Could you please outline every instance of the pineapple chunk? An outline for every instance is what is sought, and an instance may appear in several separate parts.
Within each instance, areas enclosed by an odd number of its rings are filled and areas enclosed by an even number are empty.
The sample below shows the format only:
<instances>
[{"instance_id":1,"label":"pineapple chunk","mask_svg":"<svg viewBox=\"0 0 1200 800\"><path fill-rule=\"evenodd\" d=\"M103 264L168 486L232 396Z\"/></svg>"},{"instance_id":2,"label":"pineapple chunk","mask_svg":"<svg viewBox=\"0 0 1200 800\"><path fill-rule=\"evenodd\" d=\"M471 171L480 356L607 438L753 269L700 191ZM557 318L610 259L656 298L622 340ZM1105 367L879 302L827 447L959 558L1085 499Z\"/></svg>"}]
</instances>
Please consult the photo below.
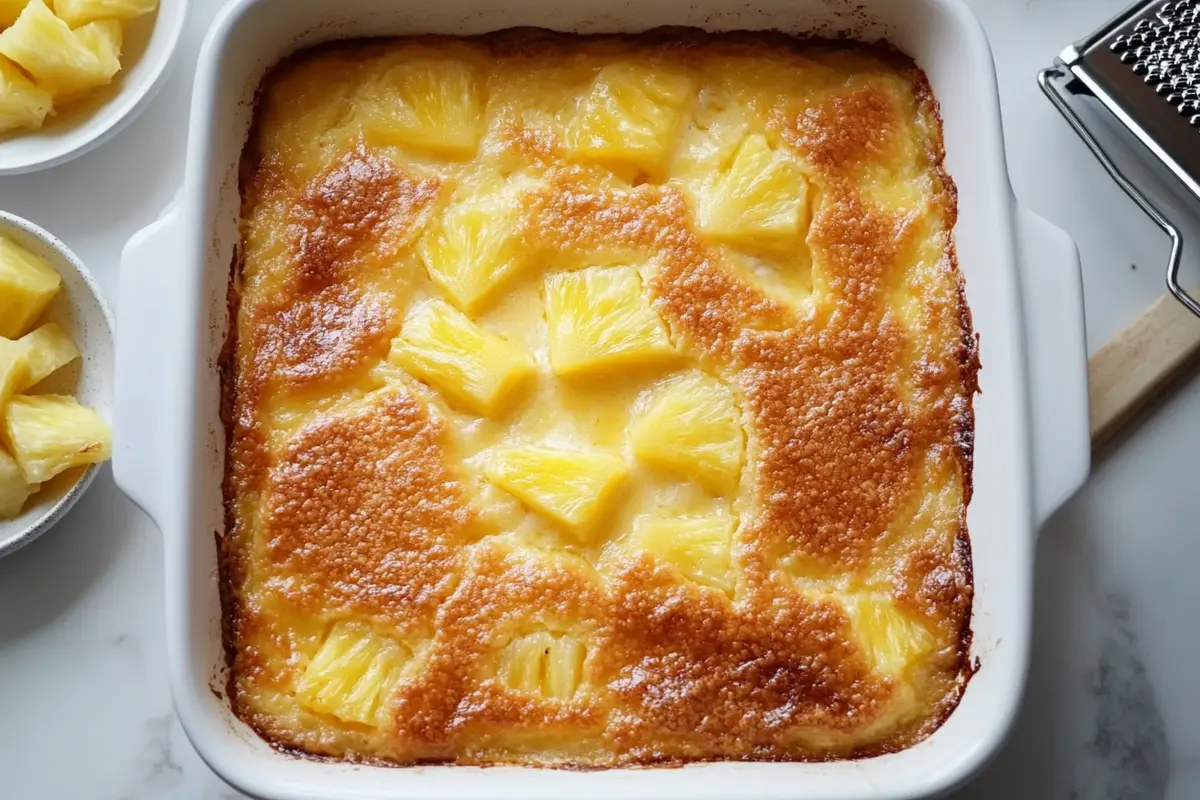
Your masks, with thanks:
<instances>
[{"instance_id":1,"label":"pineapple chunk","mask_svg":"<svg viewBox=\"0 0 1200 800\"><path fill-rule=\"evenodd\" d=\"M76 346L64 329L56 323L49 323L27 334L19 340L27 360L27 374L24 381L18 383L15 392L23 392L78 358L80 354Z\"/></svg>"},{"instance_id":2,"label":"pineapple chunk","mask_svg":"<svg viewBox=\"0 0 1200 800\"><path fill-rule=\"evenodd\" d=\"M111 455L111 431L107 423L94 411L82 406L72 397L53 395L16 396L6 404L4 418L8 443L27 481L31 483L42 483L69 468L106 461Z\"/></svg>"},{"instance_id":3,"label":"pineapple chunk","mask_svg":"<svg viewBox=\"0 0 1200 800\"><path fill-rule=\"evenodd\" d=\"M151 13L157 9L159 0L53 0L54 13L74 29L99 20L128 20Z\"/></svg>"},{"instance_id":4,"label":"pineapple chunk","mask_svg":"<svg viewBox=\"0 0 1200 800\"><path fill-rule=\"evenodd\" d=\"M50 94L33 83L11 62L0 55L0 134L21 128L32 130L37 130L41 128L47 115L52 109L52 98Z\"/></svg>"},{"instance_id":5,"label":"pineapple chunk","mask_svg":"<svg viewBox=\"0 0 1200 800\"><path fill-rule=\"evenodd\" d=\"M19 342L0 337L0 408L2 408L9 398L24 389L29 377L29 362L26 348Z\"/></svg>"},{"instance_id":6,"label":"pineapple chunk","mask_svg":"<svg viewBox=\"0 0 1200 800\"><path fill-rule=\"evenodd\" d=\"M297 695L302 705L319 713L329 714L344 721L371 726L386 726L388 711L387 700L401 679L405 666L411 658L411 652L398 642L375 633L367 623L344 621L336 624L298 681Z\"/></svg>"},{"instance_id":7,"label":"pineapple chunk","mask_svg":"<svg viewBox=\"0 0 1200 800\"><path fill-rule=\"evenodd\" d=\"M529 693L541 693L544 663L553 639L548 632L542 631L537 633L521 637L509 643L502 652L499 669L499 677L502 683L512 690Z\"/></svg>"},{"instance_id":8,"label":"pineapple chunk","mask_svg":"<svg viewBox=\"0 0 1200 800\"><path fill-rule=\"evenodd\" d=\"M609 499L623 483L628 473L626 464L620 457L600 450L570 450L541 446L510 446L495 449L484 461L484 473L489 480L515 496L530 507L562 525L579 540L588 540Z\"/></svg>"},{"instance_id":9,"label":"pineapple chunk","mask_svg":"<svg viewBox=\"0 0 1200 800\"><path fill-rule=\"evenodd\" d=\"M572 697L582 681L583 666L586 658L586 645L576 637L564 636L556 639L546 658L543 694L548 697L560 700L568 700Z\"/></svg>"},{"instance_id":10,"label":"pineapple chunk","mask_svg":"<svg viewBox=\"0 0 1200 800\"><path fill-rule=\"evenodd\" d=\"M700 371L690 371L668 381L654 397L647 411L634 422L631 434L634 454L641 460L684 476L697 478L713 491L726 494L735 492L739 478L744 446L744 435L733 393L724 383Z\"/></svg>"},{"instance_id":11,"label":"pineapple chunk","mask_svg":"<svg viewBox=\"0 0 1200 800\"><path fill-rule=\"evenodd\" d=\"M582 681L583 666L586 656L586 645L579 638L568 635L555 636L545 630L515 639L502 651L499 672L500 680L510 689L563 701L570 700Z\"/></svg>"},{"instance_id":12,"label":"pineapple chunk","mask_svg":"<svg viewBox=\"0 0 1200 800\"><path fill-rule=\"evenodd\" d=\"M18 465L4 449L0 447L0 520L9 519L19 514L25 503L38 487L27 483Z\"/></svg>"},{"instance_id":13,"label":"pineapple chunk","mask_svg":"<svg viewBox=\"0 0 1200 800\"><path fill-rule=\"evenodd\" d=\"M525 516L525 510L521 503L512 496L489 482L480 480L472 488L473 505L484 528L492 533L506 533L516 530L521 524Z\"/></svg>"},{"instance_id":14,"label":"pineapple chunk","mask_svg":"<svg viewBox=\"0 0 1200 800\"><path fill-rule=\"evenodd\" d=\"M545 279L546 314L549 332L550 363L556 374L564 376L659 359L674 352L664 324L643 294L640 277L635 269L628 267L603 268L591 267L578 272L553 274Z\"/></svg>"},{"instance_id":15,"label":"pineapple chunk","mask_svg":"<svg viewBox=\"0 0 1200 800\"><path fill-rule=\"evenodd\" d=\"M24 7L28 4L29 0L0 0L0 29L7 27L16 21Z\"/></svg>"},{"instance_id":16,"label":"pineapple chunk","mask_svg":"<svg viewBox=\"0 0 1200 800\"><path fill-rule=\"evenodd\" d=\"M718 177L700 199L698 220L700 231L715 238L760 243L787 243L798 237L807 221L807 184L799 166L782 153L773 152L762 135L756 134L747 137L740 145L727 172Z\"/></svg>"},{"instance_id":17,"label":"pineapple chunk","mask_svg":"<svg viewBox=\"0 0 1200 800\"><path fill-rule=\"evenodd\" d=\"M110 83L119 66L119 61L112 59L108 48L100 43L102 36L81 37L63 21L54 15L42 0L31 0L14 24L0 35L0 54L10 59L32 76L38 85L55 97L72 95Z\"/></svg>"},{"instance_id":18,"label":"pineapple chunk","mask_svg":"<svg viewBox=\"0 0 1200 800\"><path fill-rule=\"evenodd\" d=\"M0 336L13 339L24 335L53 299L61 286L61 277L43 261L9 239L0 235Z\"/></svg>"},{"instance_id":19,"label":"pineapple chunk","mask_svg":"<svg viewBox=\"0 0 1200 800\"><path fill-rule=\"evenodd\" d=\"M121 22L114 20L102 20L85 24L74 31L76 36L97 58L103 67L103 75L107 76L103 83L107 84L121 69L120 61L123 43L123 28Z\"/></svg>"},{"instance_id":20,"label":"pineapple chunk","mask_svg":"<svg viewBox=\"0 0 1200 800\"><path fill-rule=\"evenodd\" d=\"M575 117L568 133L569 142L576 153L604 163L625 163L637 169L655 173L661 170L675 139L675 131L691 93L691 82L685 77L668 72L630 64L612 64L601 69Z\"/></svg>"},{"instance_id":21,"label":"pineapple chunk","mask_svg":"<svg viewBox=\"0 0 1200 800\"><path fill-rule=\"evenodd\" d=\"M932 635L922 623L899 609L888 598L871 595L861 595L856 597L842 598L846 610L854 625L856 635L867 659L873 668L887 675L898 676L903 674L909 665L931 651L935 643Z\"/></svg>"},{"instance_id":22,"label":"pineapple chunk","mask_svg":"<svg viewBox=\"0 0 1200 800\"><path fill-rule=\"evenodd\" d=\"M517 231L517 208L513 198L503 194L495 194L452 205L437 223L422 236L417 249L432 281L448 293L455 304L468 313L475 313L502 283L517 273L522 265L520 254L522 250Z\"/></svg>"},{"instance_id":23,"label":"pineapple chunk","mask_svg":"<svg viewBox=\"0 0 1200 800\"><path fill-rule=\"evenodd\" d=\"M492 416L501 410L517 389L535 373L535 365L531 357L519 347L500 337L484 330L444 301L434 300L422 304L410 313L389 357L414 376L429 383L479 415Z\"/></svg>"},{"instance_id":24,"label":"pineapple chunk","mask_svg":"<svg viewBox=\"0 0 1200 800\"><path fill-rule=\"evenodd\" d=\"M736 519L725 510L713 514L695 517L658 518L645 521L636 529L635 540L641 549L675 566L686 576L697 583L731 592L734 586L731 564L731 545Z\"/></svg>"},{"instance_id":25,"label":"pineapple chunk","mask_svg":"<svg viewBox=\"0 0 1200 800\"><path fill-rule=\"evenodd\" d=\"M387 71L371 95L362 99L363 130L369 143L382 146L395 145L426 150L447 156L465 158L474 154L481 134L483 107L475 70L470 64L452 60L417 59L399 64Z\"/></svg>"}]
</instances>

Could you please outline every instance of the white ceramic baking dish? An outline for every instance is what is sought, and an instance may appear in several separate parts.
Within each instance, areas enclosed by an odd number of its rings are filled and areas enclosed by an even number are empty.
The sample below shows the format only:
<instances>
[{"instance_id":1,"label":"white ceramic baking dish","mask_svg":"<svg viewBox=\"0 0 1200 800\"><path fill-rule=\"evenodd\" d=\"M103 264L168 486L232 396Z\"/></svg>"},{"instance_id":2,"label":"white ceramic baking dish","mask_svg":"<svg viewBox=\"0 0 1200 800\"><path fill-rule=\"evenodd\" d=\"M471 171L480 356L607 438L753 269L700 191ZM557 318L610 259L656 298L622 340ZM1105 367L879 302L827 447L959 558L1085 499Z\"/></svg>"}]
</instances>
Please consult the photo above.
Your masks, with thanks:
<instances>
[{"instance_id":1,"label":"white ceramic baking dish","mask_svg":"<svg viewBox=\"0 0 1200 800\"><path fill-rule=\"evenodd\" d=\"M1026 674L1030 638L1034 534L1048 515L1083 483L1089 462L1086 362L1078 254L1066 235L1015 205L1006 170L996 82L988 43L975 18L959 0L511 0L481 0L235 0L222 11L203 48L194 95L185 185L173 208L129 243L123 258L118 330L116 479L125 491L155 519L165 538L169 659L174 696L183 725L199 753L227 782L252 795L268 798L572 798L796 798L914 798L946 791L969 777L1000 746L1018 706ZM254 93L266 69L297 47L339 37L429 32L470 34L519 25L537 25L578 32L637 31L667 23L713 29L765 29L889 39L926 69L944 115L948 168L959 188L958 251L982 351L973 500L968 511L976 579L973 651L980 665L958 708L931 738L903 752L860 761L811 764L706 763L678 769L625 769L597 772L465 767L377 768L306 760L275 752L233 716L219 690L225 684L214 534L222 530L221 481L223 459L217 356L227 329L225 292L238 234L237 166L249 125Z\"/></svg>"}]
</instances>

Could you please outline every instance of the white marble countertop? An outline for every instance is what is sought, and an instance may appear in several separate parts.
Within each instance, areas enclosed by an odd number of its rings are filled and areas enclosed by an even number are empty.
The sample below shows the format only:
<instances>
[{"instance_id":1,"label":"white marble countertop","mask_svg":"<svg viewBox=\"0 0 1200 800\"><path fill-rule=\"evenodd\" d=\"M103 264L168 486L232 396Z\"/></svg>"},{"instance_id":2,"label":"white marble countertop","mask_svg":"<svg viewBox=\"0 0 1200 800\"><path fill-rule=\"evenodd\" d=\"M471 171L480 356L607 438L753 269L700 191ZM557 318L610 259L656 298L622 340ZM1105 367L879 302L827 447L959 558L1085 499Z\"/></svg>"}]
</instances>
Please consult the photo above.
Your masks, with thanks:
<instances>
[{"instance_id":1,"label":"white marble countertop","mask_svg":"<svg viewBox=\"0 0 1200 800\"><path fill-rule=\"evenodd\" d=\"M1090 484L1045 530L1039 547L1033 664L1027 698L1012 738L998 760L957 798L1096 800L1193 800L1200 797L1200 692L1194 664L1200 659L1200 580L1200 509L1195 502L1200 461L1200 379L1194 379L1158 409L1097 466ZM0 563L0 796L17 800L130 800L239 798L208 770L189 745L172 711L165 664L161 546L157 530L114 486L108 469L67 520L31 546ZM1104 175L1037 90L1034 76L1060 49L1121 9L1128 0L970 0L991 37L999 69L1013 182L1019 199L1076 237L1083 255L1088 308L1088 331L1093 349L1133 319L1160 293L1167 242ZM111 298L116 296L119 252L129 235L155 218L181 181L189 86L200 41L221 0L195 0L177 71L151 109L115 141L78 161L42 175L0 179L0 206L53 230L89 264ZM1200 279L1193 251L1189 284Z\"/></svg>"}]
</instances>

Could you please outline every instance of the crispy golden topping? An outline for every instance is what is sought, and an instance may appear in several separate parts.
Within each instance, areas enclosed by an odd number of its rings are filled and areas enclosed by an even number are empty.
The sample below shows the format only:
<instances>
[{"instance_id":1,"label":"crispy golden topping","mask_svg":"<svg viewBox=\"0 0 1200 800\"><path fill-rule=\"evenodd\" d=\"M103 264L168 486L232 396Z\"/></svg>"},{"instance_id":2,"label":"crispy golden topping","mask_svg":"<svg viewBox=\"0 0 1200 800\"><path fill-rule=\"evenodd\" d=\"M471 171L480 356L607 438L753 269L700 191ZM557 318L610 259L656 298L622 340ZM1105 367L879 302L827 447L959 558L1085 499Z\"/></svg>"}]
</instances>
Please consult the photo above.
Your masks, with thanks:
<instances>
[{"instance_id":1,"label":"crispy golden topping","mask_svg":"<svg viewBox=\"0 0 1200 800\"><path fill-rule=\"evenodd\" d=\"M515 731L526 736L541 734L543 747L577 729L601 730L606 718L606 705L601 698L583 692L567 703L547 703L538 695L505 686L499 671L503 648L521 635L536 631L570 632L589 637L606 616L603 590L580 567L551 558L517 554L485 541L478 550L460 585L437 615L437 633L431 645L422 675L397 694L394 719L401 736L426 757L454 758L462 749L494 747L489 740ZM598 686L602 677L592 672L584 681Z\"/></svg>"},{"instance_id":2,"label":"crispy golden topping","mask_svg":"<svg viewBox=\"0 0 1200 800\"><path fill-rule=\"evenodd\" d=\"M256 367L265 382L297 387L311 382L336 381L368 364L373 364L386 353L399 326L393 308L348 286L332 286L311 295L297 297L261 323L262 343L256 355Z\"/></svg>"},{"instance_id":3,"label":"crispy golden topping","mask_svg":"<svg viewBox=\"0 0 1200 800\"><path fill-rule=\"evenodd\" d=\"M376 156L360 145L356 150L346 154L304 189L294 214L301 232L297 242L298 277L308 285L324 286L338 279L338 268L354 261L354 257L370 247L380 260L392 257L409 240L423 210L437 198L440 183L434 179L417 180L403 173L392 163Z\"/></svg>"},{"instance_id":4,"label":"crispy golden topping","mask_svg":"<svg viewBox=\"0 0 1200 800\"><path fill-rule=\"evenodd\" d=\"M805 336L788 332L758 342L750 354L752 367L742 374L762 445L759 494L767 501L749 539L752 548L775 548L813 559L830 568L858 568L891 523L913 480L914 431L888 378L895 370L890 360L887 330L841 331L835 335L823 331Z\"/></svg>"},{"instance_id":5,"label":"crispy golden topping","mask_svg":"<svg viewBox=\"0 0 1200 800\"><path fill-rule=\"evenodd\" d=\"M637 758L662 758L661 736L684 743L685 753L698 754L718 752L734 757L780 752L780 734L798 725L817 726L838 731L853 727L856 715L870 716L891 687L870 674L850 642L847 617L835 603L792 593L778 595L770 601L730 605L723 596L676 584L644 561L627 567L616 584L610 639L599 645L613 663L610 687L621 703L612 730L619 747Z\"/></svg>"},{"instance_id":6,"label":"crispy golden topping","mask_svg":"<svg viewBox=\"0 0 1200 800\"><path fill-rule=\"evenodd\" d=\"M851 178L854 171L870 161L886 161L902 132L901 109L897 108L897 97L882 85L869 84L833 94L783 120L781 124L784 139L808 160L817 174L834 183Z\"/></svg>"},{"instance_id":7,"label":"crispy golden topping","mask_svg":"<svg viewBox=\"0 0 1200 800\"><path fill-rule=\"evenodd\" d=\"M517 30L469 40L431 37L330 46L294 56L267 80L243 172L244 254L234 278L236 320L225 379L228 444L222 571L234 710L273 741L311 753L358 760L601 766L709 759L807 760L866 755L903 748L932 732L955 706L969 676L971 565L966 529L977 358L953 247L955 188L944 170L939 116L923 76L906 58L878 49L759 34L664 30L643 35L587 38Z\"/></svg>"},{"instance_id":8,"label":"crispy golden topping","mask_svg":"<svg viewBox=\"0 0 1200 800\"><path fill-rule=\"evenodd\" d=\"M443 425L431 417L427 408L407 394L389 395L352 413L319 418L299 431L275 459L265 491L265 516L259 532L266 562L279 568L278 592L304 600L304 605L405 619L431 612L448 593L454 579L458 546L471 517L460 485L445 466Z\"/></svg>"}]
</instances>

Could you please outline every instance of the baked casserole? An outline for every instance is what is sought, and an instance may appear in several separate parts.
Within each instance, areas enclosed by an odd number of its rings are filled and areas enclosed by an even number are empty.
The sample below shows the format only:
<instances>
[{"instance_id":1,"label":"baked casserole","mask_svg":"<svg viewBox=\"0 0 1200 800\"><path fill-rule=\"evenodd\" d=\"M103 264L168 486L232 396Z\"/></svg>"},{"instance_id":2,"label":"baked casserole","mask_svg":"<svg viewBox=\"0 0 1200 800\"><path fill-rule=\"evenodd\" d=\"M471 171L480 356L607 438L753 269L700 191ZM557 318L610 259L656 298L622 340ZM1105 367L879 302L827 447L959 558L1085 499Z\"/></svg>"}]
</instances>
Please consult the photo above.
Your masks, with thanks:
<instances>
[{"instance_id":1,"label":"baked casserole","mask_svg":"<svg viewBox=\"0 0 1200 800\"><path fill-rule=\"evenodd\" d=\"M471 38L428 37L348 42L301 52L274 69L262 87L242 170L243 242L230 285L231 331L224 364L227 528L220 542L231 703L238 715L275 745L313 755L394 764L429 762L594 767L714 760L813 760L858 757L905 748L934 731L955 707L970 676L971 559L966 527L978 358L953 247L956 193L944 169L938 108L920 69L889 48L754 33L712 34L672 28L639 35L583 37L524 29Z\"/></svg>"}]
</instances>

